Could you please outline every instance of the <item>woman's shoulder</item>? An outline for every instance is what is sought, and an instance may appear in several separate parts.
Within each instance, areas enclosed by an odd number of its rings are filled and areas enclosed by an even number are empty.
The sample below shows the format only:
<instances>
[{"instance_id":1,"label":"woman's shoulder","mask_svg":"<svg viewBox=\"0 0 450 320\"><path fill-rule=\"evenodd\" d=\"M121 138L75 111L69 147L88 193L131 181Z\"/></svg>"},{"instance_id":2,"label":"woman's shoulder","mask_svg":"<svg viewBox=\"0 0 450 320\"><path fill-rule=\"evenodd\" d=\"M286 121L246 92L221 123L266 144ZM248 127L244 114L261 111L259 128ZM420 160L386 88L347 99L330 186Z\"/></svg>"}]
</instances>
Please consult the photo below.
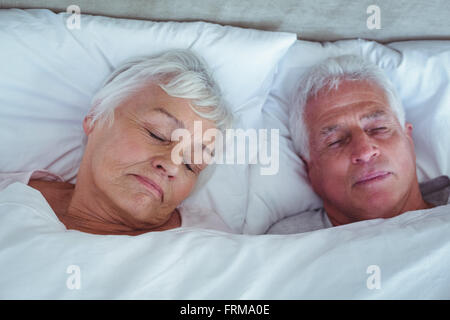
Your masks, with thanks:
<instances>
[{"instance_id":1,"label":"woman's shoulder","mask_svg":"<svg viewBox=\"0 0 450 320\"><path fill-rule=\"evenodd\" d=\"M26 171L18 172L10 172L6 173L4 172L0 172L0 191L4 189L11 184L18 182L25 184L28 184L32 180L49 181L64 182L64 179L60 176L43 169L37 169L35 170Z\"/></svg>"}]
</instances>

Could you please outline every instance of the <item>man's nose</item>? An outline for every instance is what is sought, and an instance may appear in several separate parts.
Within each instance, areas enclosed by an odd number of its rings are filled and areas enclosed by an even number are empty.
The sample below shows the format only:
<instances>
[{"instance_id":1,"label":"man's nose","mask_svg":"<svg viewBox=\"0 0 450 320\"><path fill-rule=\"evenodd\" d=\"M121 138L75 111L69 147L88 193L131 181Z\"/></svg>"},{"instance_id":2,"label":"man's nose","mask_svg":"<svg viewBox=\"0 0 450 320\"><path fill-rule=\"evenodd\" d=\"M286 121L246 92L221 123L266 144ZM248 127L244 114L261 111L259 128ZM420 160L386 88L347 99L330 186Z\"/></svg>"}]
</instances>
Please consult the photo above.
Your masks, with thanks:
<instances>
[{"instance_id":1,"label":"man's nose","mask_svg":"<svg viewBox=\"0 0 450 320\"><path fill-rule=\"evenodd\" d=\"M353 138L352 161L353 164L357 164L366 163L371 161L378 157L380 153L380 151L378 147L370 137L368 137L366 133L361 133Z\"/></svg>"},{"instance_id":2,"label":"man's nose","mask_svg":"<svg viewBox=\"0 0 450 320\"><path fill-rule=\"evenodd\" d=\"M164 154L165 155L159 155L152 158L151 163L153 167L157 170L157 173L163 176L167 176L170 180L174 178L178 175L180 168L181 167L172 161L170 153L168 155Z\"/></svg>"}]
</instances>

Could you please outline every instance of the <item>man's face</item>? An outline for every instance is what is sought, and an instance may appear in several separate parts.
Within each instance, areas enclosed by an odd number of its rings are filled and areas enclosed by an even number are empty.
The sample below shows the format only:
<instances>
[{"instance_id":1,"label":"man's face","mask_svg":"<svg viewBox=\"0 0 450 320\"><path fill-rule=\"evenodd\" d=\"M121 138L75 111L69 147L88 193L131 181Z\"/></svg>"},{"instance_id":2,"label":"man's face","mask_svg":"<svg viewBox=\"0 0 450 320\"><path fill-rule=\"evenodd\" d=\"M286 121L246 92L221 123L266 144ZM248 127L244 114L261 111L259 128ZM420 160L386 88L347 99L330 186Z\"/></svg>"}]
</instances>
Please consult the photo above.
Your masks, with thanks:
<instances>
[{"instance_id":1,"label":"man's face","mask_svg":"<svg viewBox=\"0 0 450 320\"><path fill-rule=\"evenodd\" d=\"M417 183L414 147L411 133L412 125L401 126L392 110L382 89L375 85L364 81L343 81L337 90L319 92L317 97L309 99L305 113L305 119L309 134L310 159L307 163L309 177L314 189L324 201L324 206L333 224L343 224L367 219L391 217L399 213L411 196L413 186Z\"/></svg>"},{"instance_id":2,"label":"man's face","mask_svg":"<svg viewBox=\"0 0 450 320\"><path fill-rule=\"evenodd\" d=\"M151 84L123 102L115 111L115 119L112 127L102 126L97 122L90 132L88 128L89 118L85 122L85 130L88 135L88 142L85 153L90 186L103 204L113 212L117 212L121 214L112 218L140 228L146 224L160 225L167 221L174 210L191 192L200 172L205 168L207 164L176 164L171 157L172 151L178 141L171 141L172 132L177 128L186 128L192 137L194 133L194 121L202 121L202 135L207 129L215 128L213 122L199 117L191 108L188 100L168 96L159 86Z\"/></svg>"}]
</instances>

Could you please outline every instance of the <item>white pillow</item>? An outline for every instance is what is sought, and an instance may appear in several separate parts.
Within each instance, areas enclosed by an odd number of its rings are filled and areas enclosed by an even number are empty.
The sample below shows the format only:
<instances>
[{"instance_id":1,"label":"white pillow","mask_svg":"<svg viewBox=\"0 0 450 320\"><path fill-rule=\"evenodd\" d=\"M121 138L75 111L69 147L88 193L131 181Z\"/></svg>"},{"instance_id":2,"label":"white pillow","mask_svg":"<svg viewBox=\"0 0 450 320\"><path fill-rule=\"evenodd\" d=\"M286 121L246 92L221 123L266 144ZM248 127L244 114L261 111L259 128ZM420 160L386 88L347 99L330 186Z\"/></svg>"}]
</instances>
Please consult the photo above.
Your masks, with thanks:
<instances>
[{"instance_id":1,"label":"white pillow","mask_svg":"<svg viewBox=\"0 0 450 320\"><path fill-rule=\"evenodd\" d=\"M263 108L263 113L269 120L271 126L280 128L280 157L281 169L279 175L266 177L255 174L251 174L252 192L257 195L249 203L244 230L247 233L262 233L275 222L290 215L321 206L321 200L315 195L307 181L303 164L295 154L288 128L288 100L293 90L293 86L300 75L313 65L328 57L349 54L361 55L381 67L397 88L405 108L407 121L413 123L413 134L417 159L417 169L419 182L442 175L450 175L450 41L421 41L397 42L386 45L364 40L346 40L329 43L321 43L298 40L290 49L281 62L274 84L268 99ZM267 188L267 184L271 184L271 188Z\"/></svg>"},{"instance_id":2,"label":"white pillow","mask_svg":"<svg viewBox=\"0 0 450 320\"><path fill-rule=\"evenodd\" d=\"M222 89L225 98L237 116L237 124L245 125L252 116L261 114L262 105L267 97L277 63L296 39L296 34L270 32L224 26L201 22L180 23L176 22L156 22L109 18L82 14L80 18L80 29L69 29L66 25L69 14L63 13L56 14L48 10L40 9L23 10L15 9L0 10L0 60L2 64L0 76L0 172L13 172L46 169L74 183L84 149L82 145L82 120L89 110L91 99L100 87L104 79L123 61L134 56L151 55L173 48L190 48L205 59ZM244 195L249 188L247 177L248 165L232 166L217 166L213 176L205 188L191 197L189 205L199 205L217 210L232 229L238 232L242 231L247 203Z\"/></svg>"}]
</instances>

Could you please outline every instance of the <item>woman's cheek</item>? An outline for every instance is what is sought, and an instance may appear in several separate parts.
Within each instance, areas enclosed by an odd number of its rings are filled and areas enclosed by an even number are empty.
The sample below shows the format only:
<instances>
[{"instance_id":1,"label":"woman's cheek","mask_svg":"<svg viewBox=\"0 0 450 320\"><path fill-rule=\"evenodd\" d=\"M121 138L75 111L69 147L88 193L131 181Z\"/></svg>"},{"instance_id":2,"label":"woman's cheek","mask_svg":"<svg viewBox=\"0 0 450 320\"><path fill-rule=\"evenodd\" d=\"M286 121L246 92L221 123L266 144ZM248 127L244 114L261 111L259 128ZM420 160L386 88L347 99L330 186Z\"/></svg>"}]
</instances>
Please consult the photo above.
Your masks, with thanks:
<instances>
[{"instance_id":1,"label":"woman's cheek","mask_svg":"<svg viewBox=\"0 0 450 320\"><path fill-rule=\"evenodd\" d=\"M174 202L180 202L189 196L189 195L193 188L195 184L196 179L189 178L186 178L182 179L176 183L175 184L175 188L173 189L174 195L173 193Z\"/></svg>"}]
</instances>

